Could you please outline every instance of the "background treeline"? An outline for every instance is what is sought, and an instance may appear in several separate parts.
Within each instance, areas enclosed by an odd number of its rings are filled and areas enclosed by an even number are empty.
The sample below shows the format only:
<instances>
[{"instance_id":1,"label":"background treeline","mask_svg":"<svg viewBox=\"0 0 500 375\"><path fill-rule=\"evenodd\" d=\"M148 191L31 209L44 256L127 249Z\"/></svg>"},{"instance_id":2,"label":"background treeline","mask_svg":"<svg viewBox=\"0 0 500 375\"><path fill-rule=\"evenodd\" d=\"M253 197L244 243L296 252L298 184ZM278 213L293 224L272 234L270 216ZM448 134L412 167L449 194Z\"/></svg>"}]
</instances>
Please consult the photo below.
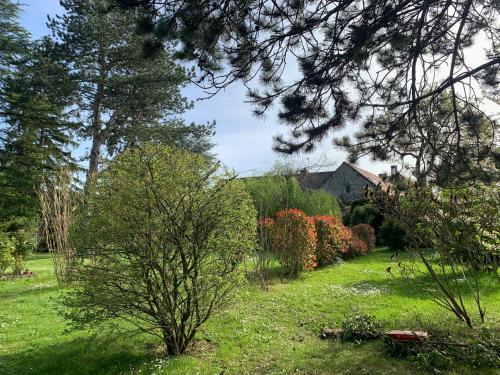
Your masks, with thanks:
<instances>
[{"instance_id":1,"label":"background treeline","mask_svg":"<svg viewBox=\"0 0 500 375\"><path fill-rule=\"evenodd\" d=\"M259 217L275 217L278 212L285 209L297 209L309 216L318 216L325 215L339 218L344 225L351 227L361 224L367 224L374 228L378 245L383 245L395 250L404 248L408 243L405 231L390 218L384 216L380 209L365 199L352 202L343 207L335 197L323 189L303 190L295 177L276 174L268 174L260 177L250 177L242 179L247 190L252 198Z\"/></svg>"},{"instance_id":2,"label":"background treeline","mask_svg":"<svg viewBox=\"0 0 500 375\"><path fill-rule=\"evenodd\" d=\"M141 9L126 10L110 7L108 2L93 0L88 1L66 0L60 1L65 14L49 19L47 24L50 34L35 40L19 21L22 5L12 0L0 0L0 253L1 272L10 269L16 273L23 272L21 258L25 258L35 249L48 250L41 222L41 209L37 195L42 186L49 189L61 167L68 169L87 182L77 181L72 188L88 190L88 185L103 163L130 148L149 143L170 145L196 153L209 154L212 144L213 124L187 124L181 117L182 113L191 108L193 104L181 94L181 89L192 79L192 72L177 64L169 47L146 59L142 57L142 49L147 37L136 33L136 24L143 14Z\"/></svg>"},{"instance_id":3,"label":"background treeline","mask_svg":"<svg viewBox=\"0 0 500 375\"><path fill-rule=\"evenodd\" d=\"M383 214L382 210L367 199L355 201L343 208L343 221L345 225L352 226L363 224L367 224L374 228L378 244L386 246L393 250L400 250L405 248L408 244L408 239L405 230L390 217Z\"/></svg>"},{"instance_id":4,"label":"background treeline","mask_svg":"<svg viewBox=\"0 0 500 375\"><path fill-rule=\"evenodd\" d=\"M277 212L284 209L291 208L299 209L310 216L319 215L327 215L331 216L342 217L339 203L336 198L323 189L311 190L303 190L300 186L296 178L292 176L272 175L271 174L260 177L251 177L242 179L248 192L250 193L259 216L274 217Z\"/></svg>"}]
</instances>

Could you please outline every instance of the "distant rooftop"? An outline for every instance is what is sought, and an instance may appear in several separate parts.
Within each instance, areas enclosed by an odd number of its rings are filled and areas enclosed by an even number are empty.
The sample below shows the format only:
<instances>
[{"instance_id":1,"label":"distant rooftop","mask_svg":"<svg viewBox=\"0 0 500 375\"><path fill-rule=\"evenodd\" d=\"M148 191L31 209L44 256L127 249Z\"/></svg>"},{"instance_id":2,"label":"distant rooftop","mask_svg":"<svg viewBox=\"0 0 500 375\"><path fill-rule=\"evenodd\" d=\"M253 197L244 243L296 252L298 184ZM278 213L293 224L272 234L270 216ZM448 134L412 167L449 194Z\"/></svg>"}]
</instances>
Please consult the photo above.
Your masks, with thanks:
<instances>
[{"instance_id":1,"label":"distant rooftop","mask_svg":"<svg viewBox=\"0 0 500 375\"><path fill-rule=\"evenodd\" d=\"M379 176L365 170L353 164L348 162L343 162L348 165L357 172L375 185L379 185L380 184L382 188L386 188L389 184L386 182Z\"/></svg>"},{"instance_id":2,"label":"distant rooftop","mask_svg":"<svg viewBox=\"0 0 500 375\"><path fill-rule=\"evenodd\" d=\"M334 171L314 172L309 172L305 169L295 176L302 188L307 189L317 189L321 188L324 184L334 173L340 166ZM380 184L383 189L387 188L390 185L379 176L367 171L351 163L345 161L342 163L347 165L360 175L370 182L376 186Z\"/></svg>"}]
</instances>

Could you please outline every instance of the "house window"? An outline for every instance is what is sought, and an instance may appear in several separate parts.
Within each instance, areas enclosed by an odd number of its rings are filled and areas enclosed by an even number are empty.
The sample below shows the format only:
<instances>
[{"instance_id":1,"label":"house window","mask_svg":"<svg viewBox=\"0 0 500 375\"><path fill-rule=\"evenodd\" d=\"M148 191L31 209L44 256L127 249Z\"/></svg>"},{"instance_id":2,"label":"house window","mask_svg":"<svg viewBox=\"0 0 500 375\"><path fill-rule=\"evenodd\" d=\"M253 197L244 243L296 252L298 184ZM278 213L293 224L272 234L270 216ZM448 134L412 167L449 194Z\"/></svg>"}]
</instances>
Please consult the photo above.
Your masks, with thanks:
<instances>
[{"instance_id":1,"label":"house window","mask_svg":"<svg viewBox=\"0 0 500 375\"><path fill-rule=\"evenodd\" d=\"M351 188L350 184L347 184L345 188L346 193L350 194L349 193L351 192Z\"/></svg>"}]
</instances>

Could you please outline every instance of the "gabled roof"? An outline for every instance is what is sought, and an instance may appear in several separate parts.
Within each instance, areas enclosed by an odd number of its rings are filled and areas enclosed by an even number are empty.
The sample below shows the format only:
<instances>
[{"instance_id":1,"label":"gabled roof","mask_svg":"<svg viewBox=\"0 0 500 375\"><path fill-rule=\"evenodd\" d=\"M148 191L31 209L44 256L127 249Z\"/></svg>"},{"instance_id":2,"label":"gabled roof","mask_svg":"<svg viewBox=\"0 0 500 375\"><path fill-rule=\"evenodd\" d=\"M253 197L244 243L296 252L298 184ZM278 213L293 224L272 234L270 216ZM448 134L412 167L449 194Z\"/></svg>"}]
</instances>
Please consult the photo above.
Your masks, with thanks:
<instances>
[{"instance_id":1,"label":"gabled roof","mask_svg":"<svg viewBox=\"0 0 500 375\"><path fill-rule=\"evenodd\" d=\"M332 175L333 171L318 172L314 172L310 173L306 171L302 171L302 172L296 175L295 176L300 185L302 189L321 189L324 184Z\"/></svg>"},{"instance_id":2,"label":"gabled roof","mask_svg":"<svg viewBox=\"0 0 500 375\"><path fill-rule=\"evenodd\" d=\"M363 177L369 181L376 186L380 184L383 189L387 188L390 185L386 182L380 177L379 176L365 170L351 163L347 162L343 162L343 164L345 164L352 168L354 170Z\"/></svg>"},{"instance_id":3,"label":"gabled roof","mask_svg":"<svg viewBox=\"0 0 500 375\"><path fill-rule=\"evenodd\" d=\"M326 181L332 177L337 170L342 167L342 164L344 164L353 170L369 182L376 186L380 185L382 189L387 189L390 183L384 182L382 178L355 165L351 163L345 161L334 171L317 172L313 172L301 171L299 174L295 175L302 189L318 189L323 187Z\"/></svg>"}]
</instances>

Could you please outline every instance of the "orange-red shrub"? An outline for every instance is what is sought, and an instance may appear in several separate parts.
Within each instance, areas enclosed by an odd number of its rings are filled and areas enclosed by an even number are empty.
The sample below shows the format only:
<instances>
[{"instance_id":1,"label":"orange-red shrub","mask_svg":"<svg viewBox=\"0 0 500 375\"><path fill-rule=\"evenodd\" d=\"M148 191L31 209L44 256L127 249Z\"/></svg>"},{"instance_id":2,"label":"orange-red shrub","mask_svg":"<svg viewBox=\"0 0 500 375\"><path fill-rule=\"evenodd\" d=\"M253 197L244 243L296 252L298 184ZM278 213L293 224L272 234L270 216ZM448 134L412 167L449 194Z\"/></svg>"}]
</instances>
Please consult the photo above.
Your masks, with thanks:
<instances>
[{"instance_id":1,"label":"orange-red shrub","mask_svg":"<svg viewBox=\"0 0 500 375\"><path fill-rule=\"evenodd\" d=\"M345 226L342 226L340 231L341 231L342 242L341 255L344 256L348 253L349 249L349 244L352 237L352 234L351 229Z\"/></svg>"},{"instance_id":2,"label":"orange-red shrub","mask_svg":"<svg viewBox=\"0 0 500 375\"><path fill-rule=\"evenodd\" d=\"M290 277L297 277L302 270L312 270L317 266L315 250L316 244L316 232L315 227L311 219L302 211L295 209L287 209L278 212L273 226L272 235L272 246L279 259L282 269L282 275Z\"/></svg>"},{"instance_id":3,"label":"orange-red shrub","mask_svg":"<svg viewBox=\"0 0 500 375\"><path fill-rule=\"evenodd\" d=\"M321 266L333 263L340 256L347 251L348 241L350 234L347 228L344 227L339 218L332 216L316 216L312 218L315 224L317 236L316 250L317 262Z\"/></svg>"},{"instance_id":4,"label":"orange-red shrub","mask_svg":"<svg viewBox=\"0 0 500 375\"><path fill-rule=\"evenodd\" d=\"M360 224L353 226L351 229L354 235L359 239L365 242L367 249L368 252L372 250L375 246L376 241L375 232L374 228L371 225L367 224Z\"/></svg>"},{"instance_id":5,"label":"orange-red shrub","mask_svg":"<svg viewBox=\"0 0 500 375\"><path fill-rule=\"evenodd\" d=\"M351 232L351 235L348 241L347 252L343 254L345 258L349 258L357 256L366 254L368 249L366 243L355 235L355 234Z\"/></svg>"}]
</instances>

